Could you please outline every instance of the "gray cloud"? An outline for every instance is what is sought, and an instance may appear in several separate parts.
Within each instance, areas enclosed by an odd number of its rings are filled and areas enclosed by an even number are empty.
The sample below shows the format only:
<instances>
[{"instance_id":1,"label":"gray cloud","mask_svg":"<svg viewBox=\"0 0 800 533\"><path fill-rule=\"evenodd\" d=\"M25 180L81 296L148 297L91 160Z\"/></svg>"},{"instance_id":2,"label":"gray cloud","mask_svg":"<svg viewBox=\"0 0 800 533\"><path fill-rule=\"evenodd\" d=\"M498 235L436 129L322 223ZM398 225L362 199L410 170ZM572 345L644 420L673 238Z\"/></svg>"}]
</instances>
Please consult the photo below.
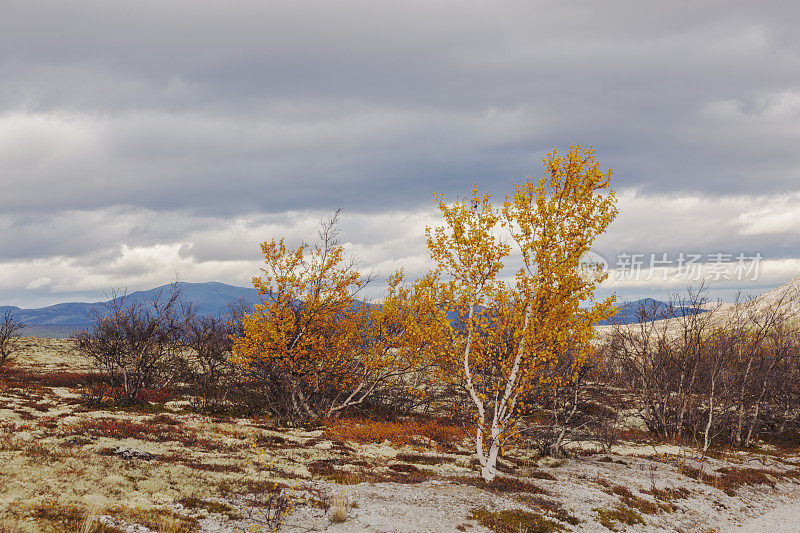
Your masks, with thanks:
<instances>
[{"instance_id":1,"label":"gray cloud","mask_svg":"<svg viewBox=\"0 0 800 533\"><path fill-rule=\"evenodd\" d=\"M6 217L7 224L0 223L0 249L12 252L0 254L0 291L13 303L39 302L54 303L69 296L98 300L111 288L143 289L170 281L177 274L185 281L217 280L246 286L258 272L261 260L259 243L284 237L289 248L314 239L318 221L331 213L323 211L289 211L268 214L258 213L238 217L210 216L182 211L156 210L130 207L54 213L48 216ZM639 254L644 272L651 254L666 254L674 264L679 254L702 253L706 262L713 253L728 254L733 261L739 253L751 257L759 254L765 259L757 280L718 280L714 288L730 292L738 288L758 290L774 286L800 271L800 257L796 245L800 236L797 214L800 210L800 194L751 196L649 195L625 189L619 193L620 216L594 247L614 269L622 268L622 253ZM432 266L428 259L424 235L425 227L441 223L431 202L427 209L344 212L341 227L342 241L349 254L361 260L362 271L376 273L381 277L368 292L367 297L381 297L383 286L382 278L402 267L411 279L419 276ZM618 292L621 296L646 295L679 289L688 283L671 276L666 280L644 274L636 280L605 284L603 293ZM513 261L507 275L512 275Z\"/></svg>"},{"instance_id":2,"label":"gray cloud","mask_svg":"<svg viewBox=\"0 0 800 533\"><path fill-rule=\"evenodd\" d=\"M341 206L359 222L347 228L354 249L374 266L396 265L403 258L420 270L421 236L401 231L402 240L369 226L399 220L427 220L433 193L463 194L475 183L501 196L526 175L539 176L541 158L552 145L595 144L600 162L615 169L615 186L636 196L601 246L611 255L620 250L759 250L778 260L800 257L794 196L800 189L800 42L793 24L800 12L793 2L678 2L656 5L628 1L551 3L529 2L310 2L274 3L190 1L104 3L0 0L5 15L0 21L0 169L0 264L50 264L59 274L5 275L0 294L44 298L47 293L72 290L66 280L92 292L101 284L164 282L164 269L183 268L215 279L257 259L257 242L285 230L295 240L310 231L319 216ZM661 220L652 215L660 204L675 208ZM249 273L228 278L246 283ZM172 258L157 262L150 253Z\"/></svg>"}]
</instances>

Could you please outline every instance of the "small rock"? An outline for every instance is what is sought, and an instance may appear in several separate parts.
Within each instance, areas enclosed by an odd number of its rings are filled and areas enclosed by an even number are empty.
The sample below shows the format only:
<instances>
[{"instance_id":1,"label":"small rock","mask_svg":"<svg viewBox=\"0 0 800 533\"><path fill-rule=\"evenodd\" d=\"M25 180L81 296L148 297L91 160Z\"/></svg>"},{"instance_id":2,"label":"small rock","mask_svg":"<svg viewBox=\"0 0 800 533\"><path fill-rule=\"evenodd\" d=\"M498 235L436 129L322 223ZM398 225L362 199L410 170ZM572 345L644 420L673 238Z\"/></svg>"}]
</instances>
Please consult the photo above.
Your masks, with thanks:
<instances>
[{"instance_id":1,"label":"small rock","mask_svg":"<svg viewBox=\"0 0 800 533\"><path fill-rule=\"evenodd\" d=\"M414 444L421 445L428 447L434 447L437 443L431 438L419 435L413 435L410 439Z\"/></svg>"},{"instance_id":2,"label":"small rock","mask_svg":"<svg viewBox=\"0 0 800 533\"><path fill-rule=\"evenodd\" d=\"M127 460L138 459L149 461L154 458L151 453L145 452L133 449L128 447L119 446L112 451L113 454L118 455L123 459Z\"/></svg>"},{"instance_id":3,"label":"small rock","mask_svg":"<svg viewBox=\"0 0 800 533\"><path fill-rule=\"evenodd\" d=\"M92 440L86 437L80 436L74 436L65 440L64 443L69 445L80 446L88 444L92 442Z\"/></svg>"}]
</instances>

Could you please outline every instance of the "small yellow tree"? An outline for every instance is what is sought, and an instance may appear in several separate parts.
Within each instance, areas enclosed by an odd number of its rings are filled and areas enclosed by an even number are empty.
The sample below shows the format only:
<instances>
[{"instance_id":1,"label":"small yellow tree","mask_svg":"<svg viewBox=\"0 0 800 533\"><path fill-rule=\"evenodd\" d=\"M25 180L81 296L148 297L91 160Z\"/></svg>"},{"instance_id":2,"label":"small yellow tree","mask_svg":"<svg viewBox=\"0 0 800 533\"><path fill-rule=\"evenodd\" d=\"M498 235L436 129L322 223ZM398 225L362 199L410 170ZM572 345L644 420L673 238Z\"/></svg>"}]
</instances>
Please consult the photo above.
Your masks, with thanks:
<instances>
[{"instance_id":1,"label":"small yellow tree","mask_svg":"<svg viewBox=\"0 0 800 533\"><path fill-rule=\"evenodd\" d=\"M234 339L235 361L246 370L261 398L278 417L288 421L321 418L357 400L364 376L370 374L370 369L356 357L363 329L368 320L369 309L356 298L370 280L359 273L354 262L345 258L343 247L338 242L338 212L330 219L322 222L319 234L319 242L314 246L304 243L294 250L288 249L283 239L264 242L262 248L265 263L261 276L253 279L254 286L262 297L262 303L243 316L241 334Z\"/></svg>"},{"instance_id":2,"label":"small yellow tree","mask_svg":"<svg viewBox=\"0 0 800 533\"><path fill-rule=\"evenodd\" d=\"M275 415L288 422L312 420L329 417L347 408L363 404L380 388L403 386L403 377L419 370L436 358L435 354L441 344L436 337L443 328L433 325L447 320L436 302L436 285L426 278L406 287L400 272L389 279L389 293L382 305L368 305L357 297L372 278L360 274L354 261L346 259L343 246L338 243L338 213L321 224L318 243L314 246L304 243L294 250L287 248L283 239L262 243L265 264L260 277L253 278L254 286L262 297L262 302L242 318L241 332L233 339L234 361L244 369L251 381L251 388Z\"/></svg>"},{"instance_id":3,"label":"small yellow tree","mask_svg":"<svg viewBox=\"0 0 800 533\"><path fill-rule=\"evenodd\" d=\"M389 277L387 294L381 303L372 306L370 318L364 337L365 356L373 365L382 369L383 384L392 385L382 394L395 412L407 412L423 404L430 404L441 392L437 371L449 350L452 337L450 324L442 300L443 296L435 274L430 273L411 283L406 283L401 270Z\"/></svg>"},{"instance_id":4,"label":"small yellow tree","mask_svg":"<svg viewBox=\"0 0 800 533\"><path fill-rule=\"evenodd\" d=\"M527 181L497 210L488 197L473 190L471 198L448 205L439 197L439 208L445 218L445 226L427 231L428 246L432 257L450 277L445 285L462 324L459 349L453 356L460 358L459 375L464 381L475 410L475 444L482 475L487 482L494 480L498 454L514 423L525 408L523 400L538 386L558 384L553 371L560 355L569 352L576 370L590 354L594 323L613 314L613 296L600 303L594 303L594 290L602 275L586 276L580 267L580 260L597 236L602 234L617 214L614 195L610 187L611 171L602 172L593 157L593 150L572 146L565 158L553 149L544 160L546 175L536 184ZM500 282L498 277L512 249L499 234L502 227L520 252L522 265L511 282Z\"/></svg>"}]
</instances>

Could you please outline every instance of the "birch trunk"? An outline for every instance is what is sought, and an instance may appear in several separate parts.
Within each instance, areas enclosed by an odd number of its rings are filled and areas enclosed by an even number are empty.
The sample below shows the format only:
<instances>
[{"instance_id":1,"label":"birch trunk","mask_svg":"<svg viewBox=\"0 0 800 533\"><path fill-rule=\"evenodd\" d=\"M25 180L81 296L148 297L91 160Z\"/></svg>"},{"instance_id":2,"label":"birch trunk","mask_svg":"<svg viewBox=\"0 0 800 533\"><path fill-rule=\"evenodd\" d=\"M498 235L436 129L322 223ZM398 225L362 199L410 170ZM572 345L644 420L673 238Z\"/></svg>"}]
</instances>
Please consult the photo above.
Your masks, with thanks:
<instances>
[{"instance_id":1,"label":"birch trunk","mask_svg":"<svg viewBox=\"0 0 800 533\"><path fill-rule=\"evenodd\" d=\"M704 439L703 456L705 456L707 452L708 448L710 444L710 429L712 425L714 406L715 391L715 387L716 379L712 377L710 398L709 401L709 410L708 417L704 433Z\"/></svg>"},{"instance_id":2,"label":"birch trunk","mask_svg":"<svg viewBox=\"0 0 800 533\"><path fill-rule=\"evenodd\" d=\"M482 466L481 475L487 483L492 482L496 475L496 465L500 449L500 441L508 423L511 419L516 399L521 362L526 348L525 337L532 314L532 308L529 303L526 308L522 333L515 356L514 363L501 399L498 404L496 395L489 446L489 452L485 456L482 446L482 440L479 445L476 437L476 446L479 460ZM482 422L485 420L482 401L479 410L479 416ZM468 373L468 359L465 357L465 369ZM477 437L481 437L481 430L479 426ZM472 394L472 385L470 381L470 390ZM472 309L469 316L472 317ZM471 339L471 329L469 335Z\"/></svg>"},{"instance_id":3,"label":"birch trunk","mask_svg":"<svg viewBox=\"0 0 800 533\"><path fill-rule=\"evenodd\" d=\"M767 382L766 378L762 381L762 385L759 396L755 404L753 417L750 425L749 426L747 435L744 444L746 448L750 446L755 427L757 426L758 419L760 412L760 406L762 402L765 393Z\"/></svg>"},{"instance_id":4,"label":"birch trunk","mask_svg":"<svg viewBox=\"0 0 800 533\"><path fill-rule=\"evenodd\" d=\"M747 381L751 367L753 359L751 355L748 359L748 363L743 377L739 392L738 405L739 406L737 423L736 427L734 440L736 444L741 444L742 440L742 431L745 412L744 403L744 395Z\"/></svg>"}]
</instances>

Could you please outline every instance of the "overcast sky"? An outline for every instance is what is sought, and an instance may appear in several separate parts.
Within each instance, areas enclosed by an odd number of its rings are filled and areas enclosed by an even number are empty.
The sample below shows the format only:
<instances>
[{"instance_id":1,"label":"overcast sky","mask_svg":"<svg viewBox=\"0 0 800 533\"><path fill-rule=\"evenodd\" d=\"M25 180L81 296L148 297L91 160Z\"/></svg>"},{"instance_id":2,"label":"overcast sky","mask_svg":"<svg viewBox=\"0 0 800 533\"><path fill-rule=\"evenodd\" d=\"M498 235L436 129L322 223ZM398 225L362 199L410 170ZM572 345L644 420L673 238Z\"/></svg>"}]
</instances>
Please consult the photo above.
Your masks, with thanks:
<instances>
[{"instance_id":1,"label":"overcast sky","mask_svg":"<svg viewBox=\"0 0 800 533\"><path fill-rule=\"evenodd\" d=\"M401 266L413 277L428 268L423 228L437 222L432 194L463 195L476 183L499 200L511 192L515 182L542 175L541 159L551 146L565 151L570 144L594 145L600 164L613 168L621 215L594 249L614 267L625 270L626 254L641 253L645 268L653 254L675 268L681 253L700 255L717 294L728 298L737 287L756 293L800 275L800 34L796 28L800 7L794 2L593 2L362 1L313 2L0 0L0 303L31 307L71 300L97 300L113 288L144 289L170 282L177 274L185 281L220 281L246 286L259 269L259 242L284 236L293 244L313 237L316 221L341 207L343 239L365 267L386 275ZM688 284L684 276L665 271L629 279L615 275L603 288L624 298L659 296ZM713 275L717 253L761 257L757 280Z\"/></svg>"}]
</instances>

